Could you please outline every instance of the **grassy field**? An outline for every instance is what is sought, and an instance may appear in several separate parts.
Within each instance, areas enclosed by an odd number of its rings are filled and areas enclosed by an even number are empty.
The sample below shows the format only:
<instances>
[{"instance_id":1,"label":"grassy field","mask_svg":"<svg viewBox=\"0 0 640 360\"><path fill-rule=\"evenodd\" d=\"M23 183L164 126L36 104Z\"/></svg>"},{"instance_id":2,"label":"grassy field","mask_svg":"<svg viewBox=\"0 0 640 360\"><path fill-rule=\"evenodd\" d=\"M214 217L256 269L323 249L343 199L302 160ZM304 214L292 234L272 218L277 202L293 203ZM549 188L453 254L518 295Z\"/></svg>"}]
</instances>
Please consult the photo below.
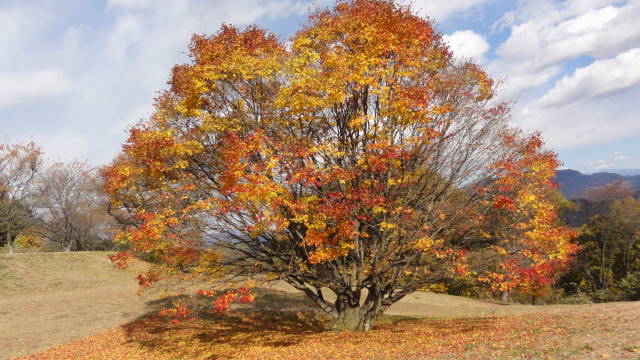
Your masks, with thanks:
<instances>
[{"instance_id":1,"label":"grassy field","mask_svg":"<svg viewBox=\"0 0 640 360\"><path fill-rule=\"evenodd\" d=\"M487 359L495 358L574 359L640 359L640 302L587 305L532 306L528 305L504 305L432 293L415 293L396 304L378 321L374 330L366 334L328 332L329 320L316 312L303 296L284 284L260 291L255 303L239 307L227 315L220 316L211 311L202 311L194 321L176 324L152 315L159 307L159 291L136 295L135 269L117 270L108 261L104 252L0 255L0 360L33 354L23 359L252 359Z\"/></svg>"},{"instance_id":2,"label":"grassy field","mask_svg":"<svg viewBox=\"0 0 640 360\"><path fill-rule=\"evenodd\" d=\"M147 302L150 298L136 296L137 285L135 279L136 269L115 270L104 252L83 252L81 253L18 253L11 255L0 255L0 360L30 353L73 340L126 323L153 309Z\"/></svg>"}]
</instances>

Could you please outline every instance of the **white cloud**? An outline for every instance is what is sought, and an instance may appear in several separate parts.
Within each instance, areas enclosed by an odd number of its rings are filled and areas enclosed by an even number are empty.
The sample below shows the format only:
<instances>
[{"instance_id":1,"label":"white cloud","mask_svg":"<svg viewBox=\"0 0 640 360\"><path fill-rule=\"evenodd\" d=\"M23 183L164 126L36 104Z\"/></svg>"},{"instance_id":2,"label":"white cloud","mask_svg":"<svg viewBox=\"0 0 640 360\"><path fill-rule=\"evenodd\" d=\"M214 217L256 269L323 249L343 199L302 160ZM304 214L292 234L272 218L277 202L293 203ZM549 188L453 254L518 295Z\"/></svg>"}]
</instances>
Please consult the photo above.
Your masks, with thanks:
<instances>
[{"instance_id":1,"label":"white cloud","mask_svg":"<svg viewBox=\"0 0 640 360\"><path fill-rule=\"evenodd\" d=\"M63 132L65 133L49 134L39 134L32 139L41 146L46 157L53 161L69 161L74 159L87 160L87 158L93 151L94 140L90 139L86 134L70 132Z\"/></svg>"},{"instance_id":2,"label":"white cloud","mask_svg":"<svg viewBox=\"0 0 640 360\"><path fill-rule=\"evenodd\" d=\"M303 13L309 5L304 1L284 0L251 0L217 1L213 7L209 1L201 0L178 1L168 0L156 0L153 7L142 10L137 9L127 10L118 13L115 24L109 29L105 54L109 60L104 65L113 71L126 75L113 86L121 86L123 82L130 84L130 90L146 94L146 100L151 102L155 92L165 87L165 83L172 65L186 60L185 56L191 36L195 33L215 33L223 22L238 25L250 24L262 17L275 18ZM135 107L140 106L141 97L137 104L128 106Z\"/></svg>"},{"instance_id":3,"label":"white cloud","mask_svg":"<svg viewBox=\"0 0 640 360\"><path fill-rule=\"evenodd\" d=\"M69 92L73 86L73 82L62 67L48 62L51 58L38 56L40 51L49 44L34 44L33 40L51 23L52 17L33 3L17 2L6 6L0 5L0 108L7 108L37 100L59 96Z\"/></svg>"},{"instance_id":4,"label":"white cloud","mask_svg":"<svg viewBox=\"0 0 640 360\"><path fill-rule=\"evenodd\" d=\"M503 81L499 94L503 100L516 101L513 113L513 124L532 130L542 130L549 145L557 149L575 148L596 144L602 144L640 133L640 122L635 104L640 96L640 55L640 28L637 23L640 16L640 0L621 1L617 0L539 0L520 3L519 8L504 15L493 27L494 31L510 30L508 39L498 46L494 58L486 65L490 73ZM589 62L576 68L572 61Z\"/></svg>"},{"instance_id":5,"label":"white cloud","mask_svg":"<svg viewBox=\"0 0 640 360\"><path fill-rule=\"evenodd\" d=\"M0 9L0 45L4 49L8 43L14 41L14 37L29 26L30 21L25 10L20 8L8 8L6 9Z\"/></svg>"},{"instance_id":6,"label":"white cloud","mask_svg":"<svg viewBox=\"0 0 640 360\"><path fill-rule=\"evenodd\" d=\"M457 31L450 35L445 35L444 39L449 45L454 54L458 58L467 58L475 60L477 62L484 63L485 61L484 55L488 51L490 47L485 37L470 30L465 30L461 31Z\"/></svg>"},{"instance_id":7,"label":"white cloud","mask_svg":"<svg viewBox=\"0 0 640 360\"><path fill-rule=\"evenodd\" d=\"M107 55L115 59L120 59L124 57L128 48L132 45L143 40L144 30L143 25L138 17L132 14L128 14L118 18L114 27L109 37L106 51Z\"/></svg>"},{"instance_id":8,"label":"white cloud","mask_svg":"<svg viewBox=\"0 0 640 360\"><path fill-rule=\"evenodd\" d=\"M332 6L335 0L108 0L106 5L83 5L92 2L62 2L53 6L47 0L35 0L28 2L0 3L0 136L10 135L15 138L33 137L46 143L46 151L88 158L95 164L105 163L118 151L128 125L149 114L156 91L163 89L172 65L186 61L187 47L192 33L215 33L222 22L240 25L250 24L265 18L276 21L304 13L310 5ZM640 0L537 0L519 2L520 8L506 14L495 26L496 31L509 30L507 41L491 50L484 35L468 30L469 25L461 21L460 28L446 37L457 56L471 57L486 64L490 73L503 81L501 95L508 100L519 100L514 109L514 123L533 129L542 129L551 146L565 148L605 142L640 133L640 123L636 103L640 96L637 77L637 54L627 59L622 55L640 47ZM412 4L418 13L432 15L439 22L471 14L494 0L397 0ZM57 97L51 108L30 106L29 101ZM569 60L594 59L574 72ZM87 22L79 21L79 13L98 17ZM79 151L68 151L77 144ZM76 6L83 9L74 13Z\"/></svg>"},{"instance_id":9,"label":"white cloud","mask_svg":"<svg viewBox=\"0 0 640 360\"><path fill-rule=\"evenodd\" d=\"M551 66L541 69L532 69L527 64L523 64L519 67L517 63L505 64L500 67L495 62L491 62L489 66L490 71L502 80L499 93L502 98L510 101L517 100L522 93L528 90L535 89L541 87L547 83L561 71L561 66L557 65Z\"/></svg>"},{"instance_id":10,"label":"white cloud","mask_svg":"<svg viewBox=\"0 0 640 360\"><path fill-rule=\"evenodd\" d=\"M59 96L71 90L73 86L72 82L58 69L45 69L25 74L15 73L0 73L0 108L14 106L26 102L44 98Z\"/></svg>"},{"instance_id":11,"label":"white cloud","mask_svg":"<svg viewBox=\"0 0 640 360\"><path fill-rule=\"evenodd\" d=\"M632 3L619 7L610 5L599 9L593 9L583 14L576 16L573 12L561 9L512 27L510 37L501 45L497 51L500 56L535 62L541 67L563 61L584 54L599 57L606 57L625 49L640 38L640 30L637 26L637 20L640 15L640 5Z\"/></svg>"},{"instance_id":12,"label":"white cloud","mask_svg":"<svg viewBox=\"0 0 640 360\"><path fill-rule=\"evenodd\" d=\"M154 109L152 105L148 102L144 102L143 104L134 108L126 115L107 130L107 133L111 135L117 135L125 133L129 127L137 123L146 119L153 114Z\"/></svg>"},{"instance_id":13,"label":"white cloud","mask_svg":"<svg viewBox=\"0 0 640 360\"><path fill-rule=\"evenodd\" d=\"M623 161L629 159L629 156L622 154L618 152L614 152L612 156L613 160L616 161Z\"/></svg>"},{"instance_id":14,"label":"white cloud","mask_svg":"<svg viewBox=\"0 0 640 360\"><path fill-rule=\"evenodd\" d=\"M610 157L611 158L605 159L601 159L584 163L583 165L586 167L587 171L597 171L605 169L613 169L619 166L620 162L624 161L629 159L629 157L618 152L613 152Z\"/></svg>"},{"instance_id":15,"label":"white cloud","mask_svg":"<svg viewBox=\"0 0 640 360\"><path fill-rule=\"evenodd\" d=\"M413 9L419 14L423 16L427 16L431 17L437 21L441 22L455 15L469 10L476 6L486 3L492 2L494 0L441 0L437 1L431 0L402 0L399 2L406 4L411 4Z\"/></svg>"},{"instance_id":16,"label":"white cloud","mask_svg":"<svg viewBox=\"0 0 640 360\"><path fill-rule=\"evenodd\" d=\"M640 83L640 48L636 48L631 50L624 52L611 59L599 60L594 62L587 66L576 69L574 73L564 77L556 83L552 89L539 100L539 104L545 106L555 106L567 104L582 98L602 96L631 87Z\"/></svg>"},{"instance_id":17,"label":"white cloud","mask_svg":"<svg viewBox=\"0 0 640 360\"><path fill-rule=\"evenodd\" d=\"M558 65L581 56L588 56L598 59L611 57L637 46L640 41L640 28L637 24L640 17L640 0L632 0L623 5L614 6L620 1L608 0L571 0L559 3L548 1L527 2L526 6L503 17L500 26L510 26L511 33L508 39L498 47L496 53L499 57L489 65L494 73L505 74L504 78L513 77L536 77L541 74L540 80L530 84L521 81L505 82L505 91L509 96L518 97L528 90L541 85L560 73L562 68Z\"/></svg>"},{"instance_id":18,"label":"white cloud","mask_svg":"<svg viewBox=\"0 0 640 360\"><path fill-rule=\"evenodd\" d=\"M17 2L11 8L0 2L0 135L18 139L32 138L41 143L47 152L57 156L89 158L94 165L108 162L119 149L126 137L125 128L151 113L151 105L158 91L165 89L172 65L187 61L188 44L194 33L215 33L223 22L240 26L254 23L263 18L274 20L304 14L312 2L308 0L110 0L104 5L87 2L70 2L56 7L46 0L35 0L31 2ZM56 101L38 107L25 105L30 101L55 97ZM97 18L81 20L88 12Z\"/></svg>"},{"instance_id":19,"label":"white cloud","mask_svg":"<svg viewBox=\"0 0 640 360\"><path fill-rule=\"evenodd\" d=\"M529 129L541 130L550 146L557 149L575 148L593 144L602 144L638 134L640 137L640 124L637 109L634 105L640 97L640 88L635 88L609 97L587 98L563 105L551 107L543 106L536 102L528 103L518 107L514 111L513 118L516 125Z\"/></svg>"},{"instance_id":20,"label":"white cloud","mask_svg":"<svg viewBox=\"0 0 640 360\"><path fill-rule=\"evenodd\" d=\"M24 51L30 40L38 34L45 26L49 24L51 16L40 9L32 5L22 1L19 5L15 4L9 4L5 8L0 3L0 64L4 67L14 62L19 54Z\"/></svg>"},{"instance_id":21,"label":"white cloud","mask_svg":"<svg viewBox=\"0 0 640 360\"><path fill-rule=\"evenodd\" d=\"M152 0L108 0L108 7L111 8L115 7L130 8L144 8L149 7L153 4Z\"/></svg>"},{"instance_id":22,"label":"white cloud","mask_svg":"<svg viewBox=\"0 0 640 360\"><path fill-rule=\"evenodd\" d=\"M588 170L595 171L614 167L616 163L611 161L607 160L600 159L600 160L591 161L584 164L587 168Z\"/></svg>"}]
</instances>

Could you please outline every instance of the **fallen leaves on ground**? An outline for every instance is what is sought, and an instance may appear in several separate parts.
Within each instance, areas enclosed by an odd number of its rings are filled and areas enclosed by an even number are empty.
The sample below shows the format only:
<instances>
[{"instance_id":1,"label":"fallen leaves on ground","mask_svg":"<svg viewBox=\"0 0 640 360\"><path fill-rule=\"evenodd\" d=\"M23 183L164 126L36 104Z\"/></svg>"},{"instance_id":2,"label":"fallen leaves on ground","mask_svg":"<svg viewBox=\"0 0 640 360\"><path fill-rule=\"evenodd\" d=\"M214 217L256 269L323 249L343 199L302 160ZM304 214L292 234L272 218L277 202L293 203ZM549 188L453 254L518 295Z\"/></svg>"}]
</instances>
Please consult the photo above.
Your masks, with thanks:
<instances>
[{"instance_id":1,"label":"fallen leaves on ground","mask_svg":"<svg viewBox=\"0 0 640 360\"><path fill-rule=\"evenodd\" d=\"M603 359L640 359L638 348L640 344L640 302L570 307L565 310L512 316L430 320L384 317L373 330L366 333L338 332L327 331L331 324L327 319L312 313L232 313L225 316L202 314L197 320L175 324L160 317L151 317L20 359L25 360L63 359L93 360L120 359L544 359Z\"/></svg>"}]
</instances>

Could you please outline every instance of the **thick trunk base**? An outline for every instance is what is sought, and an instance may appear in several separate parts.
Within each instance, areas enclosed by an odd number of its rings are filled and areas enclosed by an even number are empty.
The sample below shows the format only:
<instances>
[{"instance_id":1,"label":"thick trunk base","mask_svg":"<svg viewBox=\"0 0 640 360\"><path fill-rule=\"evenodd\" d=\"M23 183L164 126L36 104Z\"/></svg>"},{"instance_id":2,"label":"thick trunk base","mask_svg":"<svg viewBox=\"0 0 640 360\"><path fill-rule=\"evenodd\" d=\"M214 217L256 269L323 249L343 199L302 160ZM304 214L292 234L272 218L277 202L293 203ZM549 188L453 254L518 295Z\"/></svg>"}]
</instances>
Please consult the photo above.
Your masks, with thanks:
<instances>
[{"instance_id":1,"label":"thick trunk base","mask_svg":"<svg viewBox=\"0 0 640 360\"><path fill-rule=\"evenodd\" d=\"M374 316L364 311L359 307L347 307L340 312L334 323L333 329L336 331L369 331L372 325Z\"/></svg>"}]
</instances>

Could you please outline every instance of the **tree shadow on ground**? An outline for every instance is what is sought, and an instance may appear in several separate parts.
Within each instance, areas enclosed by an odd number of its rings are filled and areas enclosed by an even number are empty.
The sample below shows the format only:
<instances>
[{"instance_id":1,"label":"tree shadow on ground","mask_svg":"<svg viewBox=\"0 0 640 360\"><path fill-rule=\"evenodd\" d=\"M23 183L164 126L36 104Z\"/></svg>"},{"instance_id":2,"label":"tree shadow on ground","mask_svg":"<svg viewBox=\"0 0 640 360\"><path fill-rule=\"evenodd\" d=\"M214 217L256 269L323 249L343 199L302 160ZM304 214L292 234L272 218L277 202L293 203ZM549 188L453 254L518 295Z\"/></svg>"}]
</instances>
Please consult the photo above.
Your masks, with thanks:
<instances>
[{"instance_id":1,"label":"tree shadow on ground","mask_svg":"<svg viewBox=\"0 0 640 360\"><path fill-rule=\"evenodd\" d=\"M281 312L245 312L220 315L213 313L202 313L195 319L176 324L159 317L153 316L138 320L123 327L130 342L135 342L142 347L151 352L157 352L177 358L230 359L235 357L242 353L243 348L254 347L271 348L293 346L299 343L309 336L323 332L327 329L327 323L324 319L304 314Z\"/></svg>"},{"instance_id":2,"label":"tree shadow on ground","mask_svg":"<svg viewBox=\"0 0 640 360\"><path fill-rule=\"evenodd\" d=\"M261 312L298 311L320 312L317 306L307 297L301 293L294 293L264 288L252 289L253 294L256 295L255 301L244 304L232 304L232 310L236 312ZM153 314L159 310L167 307L178 300L188 301L192 307L200 309L212 303L211 299L203 296L196 296L194 297L182 294L174 296L164 296L158 299L151 300L146 302L147 307L151 310L146 314L141 317L144 317ZM223 289L219 294L225 293Z\"/></svg>"},{"instance_id":3,"label":"tree shadow on ground","mask_svg":"<svg viewBox=\"0 0 640 360\"><path fill-rule=\"evenodd\" d=\"M199 307L193 319L175 324L169 319L151 313L123 327L129 343L164 358L189 359L227 359L242 358L245 353L265 353L296 351L316 342L319 337L335 339L326 342L327 347L349 346L348 342L365 342L372 338L385 342L392 342L394 338L411 338L423 333L438 333L441 339L447 339L448 335L457 336L463 333L480 333L496 327L496 318L441 319L437 320L403 316L383 316L378 319L373 332L368 334L354 333L345 338L334 333L322 334L331 329L331 319L322 313L303 295L265 289L259 289L254 303L237 306L230 312L223 314L216 313L211 306ZM152 309L167 305L182 297L170 297L150 302ZM212 299L195 298L196 302L206 302Z\"/></svg>"},{"instance_id":4,"label":"tree shadow on ground","mask_svg":"<svg viewBox=\"0 0 640 360\"><path fill-rule=\"evenodd\" d=\"M230 312L222 314L216 313L211 305L211 299L202 297L172 296L147 302L148 306L153 310L123 327L130 343L135 343L149 351L180 358L223 359L235 358L242 348L253 347L275 348L295 345L309 336L323 332L330 328L330 318L318 311L304 295L294 294L279 291L258 289L256 293L256 301L248 304L234 305ZM168 307L177 300L189 301L192 308L196 309L193 318L179 323L172 322L170 318L165 318L157 315L157 310Z\"/></svg>"}]
</instances>

